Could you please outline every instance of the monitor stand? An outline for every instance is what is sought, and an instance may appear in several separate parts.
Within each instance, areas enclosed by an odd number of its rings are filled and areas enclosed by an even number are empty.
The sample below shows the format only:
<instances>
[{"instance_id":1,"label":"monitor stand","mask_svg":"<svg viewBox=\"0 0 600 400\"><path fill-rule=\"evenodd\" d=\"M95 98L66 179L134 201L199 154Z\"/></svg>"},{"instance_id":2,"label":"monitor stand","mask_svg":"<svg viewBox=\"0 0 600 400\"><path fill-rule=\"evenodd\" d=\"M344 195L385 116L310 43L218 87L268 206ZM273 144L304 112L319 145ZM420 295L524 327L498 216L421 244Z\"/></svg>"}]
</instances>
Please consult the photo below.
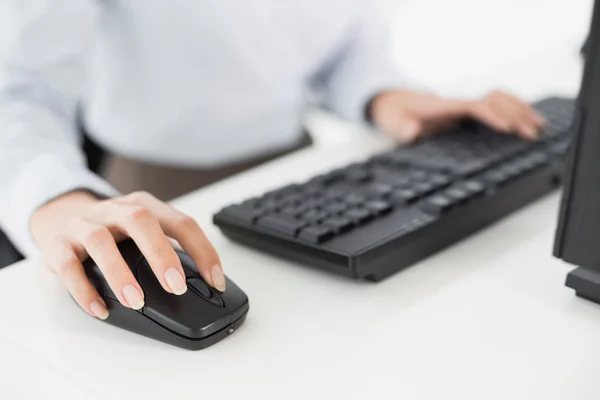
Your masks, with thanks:
<instances>
[{"instance_id":1,"label":"monitor stand","mask_svg":"<svg viewBox=\"0 0 600 400\"><path fill-rule=\"evenodd\" d=\"M593 269L579 267L567 275L566 286L576 291L576 295L587 300L600 304L600 272Z\"/></svg>"}]
</instances>

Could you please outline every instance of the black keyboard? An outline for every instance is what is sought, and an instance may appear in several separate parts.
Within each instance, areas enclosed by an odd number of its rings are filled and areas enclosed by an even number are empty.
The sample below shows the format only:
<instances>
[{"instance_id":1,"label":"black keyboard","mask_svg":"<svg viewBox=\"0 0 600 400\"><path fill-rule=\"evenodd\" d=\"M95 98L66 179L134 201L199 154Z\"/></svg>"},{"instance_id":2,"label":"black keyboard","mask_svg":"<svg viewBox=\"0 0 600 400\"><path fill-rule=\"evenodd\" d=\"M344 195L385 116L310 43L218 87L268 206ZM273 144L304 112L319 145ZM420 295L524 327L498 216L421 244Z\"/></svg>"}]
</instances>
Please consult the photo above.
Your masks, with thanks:
<instances>
[{"instance_id":1,"label":"black keyboard","mask_svg":"<svg viewBox=\"0 0 600 400\"><path fill-rule=\"evenodd\" d=\"M345 166L300 184L293 184L225 208L214 215L214 222L229 239L267 252L355 278L379 281L406 267L411 265L478 231L559 187L561 183L563 166L569 145L571 121L575 108L574 100L559 98L548 98L533 105L549 122L538 141L525 141L513 135L497 133L480 124L469 122L449 131L434 135L408 146L401 146L373 157L364 162Z\"/></svg>"}]
</instances>

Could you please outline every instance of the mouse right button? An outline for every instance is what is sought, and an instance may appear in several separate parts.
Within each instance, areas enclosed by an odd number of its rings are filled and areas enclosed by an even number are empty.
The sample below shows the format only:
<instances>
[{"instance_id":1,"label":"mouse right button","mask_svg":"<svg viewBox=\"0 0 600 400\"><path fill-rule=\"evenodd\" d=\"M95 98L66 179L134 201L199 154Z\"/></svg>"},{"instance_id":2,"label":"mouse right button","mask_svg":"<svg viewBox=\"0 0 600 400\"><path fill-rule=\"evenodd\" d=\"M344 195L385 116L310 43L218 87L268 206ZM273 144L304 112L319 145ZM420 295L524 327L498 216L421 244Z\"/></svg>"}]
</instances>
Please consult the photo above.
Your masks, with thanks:
<instances>
[{"instance_id":1,"label":"mouse right button","mask_svg":"<svg viewBox=\"0 0 600 400\"><path fill-rule=\"evenodd\" d=\"M183 336L196 339L204 338L213 334L231 323L230 312L210 304L210 300L198 294L190 287L187 292L180 296L169 293L164 290L148 264L144 261L138 269L138 280L145 293L145 305L142 311L144 315L166 328Z\"/></svg>"}]
</instances>

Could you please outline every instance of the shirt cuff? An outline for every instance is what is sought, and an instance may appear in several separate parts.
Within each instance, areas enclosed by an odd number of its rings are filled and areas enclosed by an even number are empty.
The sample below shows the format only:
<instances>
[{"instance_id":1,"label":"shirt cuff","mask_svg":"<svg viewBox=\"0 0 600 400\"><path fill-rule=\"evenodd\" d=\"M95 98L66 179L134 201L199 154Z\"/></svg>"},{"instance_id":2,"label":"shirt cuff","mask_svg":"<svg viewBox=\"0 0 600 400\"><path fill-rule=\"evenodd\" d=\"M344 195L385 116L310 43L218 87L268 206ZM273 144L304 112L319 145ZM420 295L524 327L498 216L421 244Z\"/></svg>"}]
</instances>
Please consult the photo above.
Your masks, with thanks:
<instances>
[{"instance_id":1,"label":"shirt cuff","mask_svg":"<svg viewBox=\"0 0 600 400\"><path fill-rule=\"evenodd\" d=\"M17 249L26 257L36 256L39 251L30 231L30 219L34 212L44 204L62 195L75 190L86 190L103 197L111 197L119 195L118 191L103 179L82 166L78 165L69 165L54 155L39 156L26 165L15 178L10 191L11 195L6 203L9 207L3 228Z\"/></svg>"},{"instance_id":2,"label":"shirt cuff","mask_svg":"<svg viewBox=\"0 0 600 400\"><path fill-rule=\"evenodd\" d=\"M399 78L397 74L392 73L390 74L380 73L357 79L352 86L347 88L344 94L337 99L335 107L340 116L355 123L372 127L371 123L368 118L368 108L375 97L384 92L399 90L408 90L422 92L428 91L425 87L416 83L409 83L404 79Z\"/></svg>"}]
</instances>

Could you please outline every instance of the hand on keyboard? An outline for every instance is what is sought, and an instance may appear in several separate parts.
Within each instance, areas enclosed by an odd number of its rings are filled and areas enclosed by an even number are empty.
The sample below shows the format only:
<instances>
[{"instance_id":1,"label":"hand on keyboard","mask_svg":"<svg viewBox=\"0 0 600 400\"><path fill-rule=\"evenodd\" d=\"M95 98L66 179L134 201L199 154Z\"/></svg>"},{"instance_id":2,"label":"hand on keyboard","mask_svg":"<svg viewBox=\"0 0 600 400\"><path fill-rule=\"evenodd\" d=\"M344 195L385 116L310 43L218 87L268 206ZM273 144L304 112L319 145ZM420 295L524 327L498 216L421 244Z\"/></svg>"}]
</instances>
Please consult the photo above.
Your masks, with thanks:
<instances>
[{"instance_id":1,"label":"hand on keyboard","mask_svg":"<svg viewBox=\"0 0 600 400\"><path fill-rule=\"evenodd\" d=\"M555 189L560 182L571 138L572 126L576 112L575 102L570 99L550 97L532 104L546 121L536 141L521 140L515 135L498 134L482 127L480 123L462 125L408 145L399 145L360 162L344 165L306 180L275 189L256 197L243 199L224 208L214 216L214 222L232 240L281 256L355 278L379 281L411 265L484 228ZM409 95L414 100L401 107L398 99L392 100L388 117L396 129L412 119L422 129L454 121L453 116L463 116L449 106L446 100ZM496 107L517 107L520 124L523 136L527 127L540 127L540 118L516 101L504 100L506 95L495 94L467 106L472 115L492 115L490 124L497 119L505 123L496 113Z\"/></svg>"},{"instance_id":2,"label":"hand on keyboard","mask_svg":"<svg viewBox=\"0 0 600 400\"><path fill-rule=\"evenodd\" d=\"M478 100L466 100L446 99L429 94L406 91L390 91L382 94L375 98L371 104L369 112L373 123L381 130L392 135L403 143L408 143L425 134L432 133L451 126L463 119L470 118L489 126L498 131L518 135L527 139L535 139L545 123L544 119L528 104L514 96L500 91L495 91Z\"/></svg>"}]
</instances>

